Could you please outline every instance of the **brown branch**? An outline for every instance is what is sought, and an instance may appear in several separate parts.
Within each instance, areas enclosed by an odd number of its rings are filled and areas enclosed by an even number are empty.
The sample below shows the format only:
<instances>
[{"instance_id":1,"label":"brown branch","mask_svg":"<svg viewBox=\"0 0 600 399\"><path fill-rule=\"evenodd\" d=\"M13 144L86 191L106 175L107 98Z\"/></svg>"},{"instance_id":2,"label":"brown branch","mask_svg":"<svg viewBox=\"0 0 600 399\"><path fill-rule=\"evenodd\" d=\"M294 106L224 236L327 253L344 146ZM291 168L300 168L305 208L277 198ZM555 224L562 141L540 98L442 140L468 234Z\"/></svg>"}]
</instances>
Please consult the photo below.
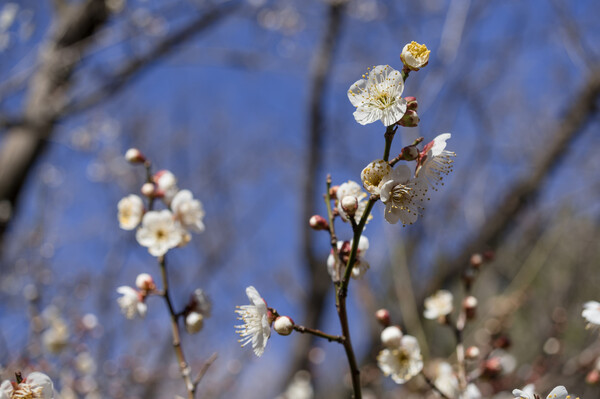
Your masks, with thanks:
<instances>
[{"instance_id":1,"label":"brown branch","mask_svg":"<svg viewBox=\"0 0 600 399\"><path fill-rule=\"evenodd\" d=\"M571 143L583 132L586 125L597 112L596 103L600 94L600 72L596 69L589 77L575 97L562 120L549 140L532 164L525 175L516 181L494 208L493 212L473 237L463 248L460 254L447 264L440 265L430 281L429 287L425 289L423 293L435 291L436 287L447 286L466 266L471 255L488 247L496 248L502 240L505 234L514 223L515 219L525 206L533 200L542 188L546 177L554 171L566 157L566 153Z\"/></svg>"}]
</instances>

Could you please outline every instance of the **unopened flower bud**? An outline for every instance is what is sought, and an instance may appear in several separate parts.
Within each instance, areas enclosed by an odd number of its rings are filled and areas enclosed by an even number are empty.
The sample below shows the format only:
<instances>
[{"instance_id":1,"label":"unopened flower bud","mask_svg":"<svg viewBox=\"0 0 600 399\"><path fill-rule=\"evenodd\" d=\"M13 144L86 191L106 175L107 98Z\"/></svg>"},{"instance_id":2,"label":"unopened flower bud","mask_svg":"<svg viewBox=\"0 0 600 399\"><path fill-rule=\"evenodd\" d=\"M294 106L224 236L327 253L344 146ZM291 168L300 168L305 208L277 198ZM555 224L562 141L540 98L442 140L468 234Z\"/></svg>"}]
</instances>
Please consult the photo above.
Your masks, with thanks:
<instances>
[{"instance_id":1,"label":"unopened flower bud","mask_svg":"<svg viewBox=\"0 0 600 399\"><path fill-rule=\"evenodd\" d=\"M326 219L320 215L313 215L309 220L309 224L312 229L317 230L327 230L329 229L329 225Z\"/></svg>"},{"instance_id":2,"label":"unopened flower bud","mask_svg":"<svg viewBox=\"0 0 600 399\"><path fill-rule=\"evenodd\" d=\"M415 145L412 145L402 148L400 155L402 159L406 161L413 161L417 159L418 159L420 153L419 151Z\"/></svg>"},{"instance_id":3,"label":"unopened flower bud","mask_svg":"<svg viewBox=\"0 0 600 399\"><path fill-rule=\"evenodd\" d=\"M334 185L336 186L332 186L329 191L329 194L332 199L335 198L337 198L337 190L339 189L339 185Z\"/></svg>"},{"instance_id":4,"label":"unopened flower bud","mask_svg":"<svg viewBox=\"0 0 600 399\"><path fill-rule=\"evenodd\" d=\"M276 332L281 335L286 336L292 333L292 332L294 328L294 323L292 319L290 317L286 316L279 316L281 317L277 317L273 324L273 327Z\"/></svg>"},{"instance_id":5,"label":"unopened flower bud","mask_svg":"<svg viewBox=\"0 0 600 399\"><path fill-rule=\"evenodd\" d=\"M351 195L346 195L348 196L343 197L341 201L341 204L342 208L351 219L355 214L358 207L358 203L357 198Z\"/></svg>"},{"instance_id":6,"label":"unopened flower bud","mask_svg":"<svg viewBox=\"0 0 600 399\"><path fill-rule=\"evenodd\" d=\"M476 346L469 346L465 351L465 355L466 359L471 360L476 360L480 355L480 349Z\"/></svg>"},{"instance_id":7,"label":"unopened flower bud","mask_svg":"<svg viewBox=\"0 0 600 399\"><path fill-rule=\"evenodd\" d=\"M473 253L470 259L470 265L475 268L479 268L482 265L483 261L483 257L482 255L478 253Z\"/></svg>"},{"instance_id":8,"label":"unopened flower bud","mask_svg":"<svg viewBox=\"0 0 600 399\"><path fill-rule=\"evenodd\" d=\"M486 376L491 377L495 377L499 375L502 371L502 366L501 361L499 357L493 357L491 358L486 360L483 365L483 374Z\"/></svg>"},{"instance_id":9,"label":"unopened flower bud","mask_svg":"<svg viewBox=\"0 0 600 399\"><path fill-rule=\"evenodd\" d=\"M156 196L156 188L155 184L147 182L142 185L141 189L141 193L145 196L151 198Z\"/></svg>"},{"instance_id":10,"label":"unopened flower bud","mask_svg":"<svg viewBox=\"0 0 600 399\"><path fill-rule=\"evenodd\" d=\"M416 98L412 96L407 96L409 97L405 97L405 99L407 102L407 110L412 110L417 111L418 107L418 103Z\"/></svg>"},{"instance_id":11,"label":"unopened flower bud","mask_svg":"<svg viewBox=\"0 0 600 399\"><path fill-rule=\"evenodd\" d=\"M131 148L127 150L125 154L125 158L128 162L133 163L142 163L146 161L146 160L145 156L141 153L141 151L136 148Z\"/></svg>"},{"instance_id":12,"label":"unopened flower bud","mask_svg":"<svg viewBox=\"0 0 600 399\"><path fill-rule=\"evenodd\" d=\"M412 41L412 42L404 46L400 57L404 65L410 70L417 71L427 65L429 60L430 50L427 49L426 45L421 45L416 42Z\"/></svg>"},{"instance_id":13,"label":"unopened flower bud","mask_svg":"<svg viewBox=\"0 0 600 399\"><path fill-rule=\"evenodd\" d=\"M598 384L599 381L600 383L600 373L597 369L593 369L587 374L586 379L585 378L587 384L593 385Z\"/></svg>"},{"instance_id":14,"label":"unopened flower bud","mask_svg":"<svg viewBox=\"0 0 600 399\"><path fill-rule=\"evenodd\" d=\"M153 280L152 276L146 273L142 273L137 276L136 281L136 287L141 291L150 291L155 290L156 286Z\"/></svg>"},{"instance_id":15,"label":"unopened flower bud","mask_svg":"<svg viewBox=\"0 0 600 399\"><path fill-rule=\"evenodd\" d=\"M406 127L415 127L419 125L420 119L417 113L417 111L413 110L407 110L403 117L397 122L400 125Z\"/></svg>"},{"instance_id":16,"label":"unopened flower bud","mask_svg":"<svg viewBox=\"0 0 600 399\"><path fill-rule=\"evenodd\" d=\"M383 330L380 337L383 345L387 347L392 348L400 346L403 334L400 328L396 326L389 326Z\"/></svg>"},{"instance_id":17,"label":"unopened flower bud","mask_svg":"<svg viewBox=\"0 0 600 399\"><path fill-rule=\"evenodd\" d=\"M501 336L496 337L493 342L493 346L496 348L502 349L506 349L510 347L511 343L510 339L506 336L505 335L501 335Z\"/></svg>"},{"instance_id":18,"label":"unopened flower bud","mask_svg":"<svg viewBox=\"0 0 600 399\"><path fill-rule=\"evenodd\" d=\"M478 304L478 300L473 296L466 296L468 297L464 298L462 303L464 310L465 310L467 319L472 319L475 317L476 313L476 309Z\"/></svg>"},{"instance_id":19,"label":"unopened flower bud","mask_svg":"<svg viewBox=\"0 0 600 399\"><path fill-rule=\"evenodd\" d=\"M203 322L204 318L203 315L197 312L190 312L185 318L185 325L186 331L190 334L194 334L200 331L203 327Z\"/></svg>"},{"instance_id":20,"label":"unopened flower bud","mask_svg":"<svg viewBox=\"0 0 600 399\"><path fill-rule=\"evenodd\" d=\"M376 311L375 316L376 318L382 326L387 327L390 325L390 315L388 310L386 309L380 309Z\"/></svg>"}]
</instances>

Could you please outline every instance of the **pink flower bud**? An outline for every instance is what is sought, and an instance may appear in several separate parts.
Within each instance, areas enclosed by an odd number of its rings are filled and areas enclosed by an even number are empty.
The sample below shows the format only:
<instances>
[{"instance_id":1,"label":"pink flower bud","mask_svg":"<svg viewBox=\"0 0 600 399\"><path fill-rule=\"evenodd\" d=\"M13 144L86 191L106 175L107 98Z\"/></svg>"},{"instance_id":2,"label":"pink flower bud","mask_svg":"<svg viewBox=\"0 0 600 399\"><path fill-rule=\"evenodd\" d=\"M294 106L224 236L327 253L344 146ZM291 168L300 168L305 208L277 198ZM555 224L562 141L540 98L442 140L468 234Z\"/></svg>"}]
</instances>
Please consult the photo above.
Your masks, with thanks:
<instances>
[{"instance_id":1,"label":"pink flower bud","mask_svg":"<svg viewBox=\"0 0 600 399\"><path fill-rule=\"evenodd\" d=\"M387 327L390 325L390 315L388 310L386 309L380 309L376 311L375 316L376 318L382 326Z\"/></svg>"},{"instance_id":2,"label":"pink flower bud","mask_svg":"<svg viewBox=\"0 0 600 399\"><path fill-rule=\"evenodd\" d=\"M145 156L141 153L141 151L136 148L131 148L127 150L125 154L125 158L128 162L133 163L142 163L146 161L146 160Z\"/></svg>"},{"instance_id":3,"label":"pink flower bud","mask_svg":"<svg viewBox=\"0 0 600 399\"><path fill-rule=\"evenodd\" d=\"M483 257L482 255L478 253L473 253L470 259L470 263L472 267L477 268L478 268L482 265L483 261Z\"/></svg>"},{"instance_id":4,"label":"pink flower bud","mask_svg":"<svg viewBox=\"0 0 600 399\"><path fill-rule=\"evenodd\" d=\"M600 383L600 373L597 369L593 369L587 374L586 379L585 378L587 384L593 385L598 384L599 381Z\"/></svg>"},{"instance_id":5,"label":"pink flower bud","mask_svg":"<svg viewBox=\"0 0 600 399\"><path fill-rule=\"evenodd\" d=\"M157 287L156 286L153 280L152 276L146 273L142 273L137 276L136 281L136 286L139 290L148 292L153 290Z\"/></svg>"},{"instance_id":6,"label":"pink flower bud","mask_svg":"<svg viewBox=\"0 0 600 399\"><path fill-rule=\"evenodd\" d=\"M286 336L292 333L292 332L294 328L294 323L292 319L290 317L286 316L279 316L281 317L277 317L273 324L273 327L276 332L281 335Z\"/></svg>"},{"instance_id":7,"label":"pink flower bud","mask_svg":"<svg viewBox=\"0 0 600 399\"><path fill-rule=\"evenodd\" d=\"M309 224L312 229L317 230L327 230L329 229L329 225L326 219L320 215L313 215L309 220Z\"/></svg>"},{"instance_id":8,"label":"pink flower bud","mask_svg":"<svg viewBox=\"0 0 600 399\"><path fill-rule=\"evenodd\" d=\"M141 189L141 193L145 196L151 198L156 196L156 188L155 184L147 182L142 185Z\"/></svg>"},{"instance_id":9,"label":"pink flower bud","mask_svg":"<svg viewBox=\"0 0 600 399\"><path fill-rule=\"evenodd\" d=\"M412 110L417 111L418 107L418 103L416 98L412 96L407 96L409 97L405 97L405 99L407 102L407 110Z\"/></svg>"},{"instance_id":10,"label":"pink flower bud","mask_svg":"<svg viewBox=\"0 0 600 399\"><path fill-rule=\"evenodd\" d=\"M466 313L467 319L472 319L475 317L476 313L476 309L478 304L478 300L473 296L466 296L468 297L464 298L462 303L463 307L464 308Z\"/></svg>"},{"instance_id":11,"label":"pink flower bud","mask_svg":"<svg viewBox=\"0 0 600 399\"><path fill-rule=\"evenodd\" d=\"M420 119L416 111L414 110L407 110L403 117L397 122L400 125L406 127L415 127L419 125Z\"/></svg>"},{"instance_id":12,"label":"pink flower bud","mask_svg":"<svg viewBox=\"0 0 600 399\"><path fill-rule=\"evenodd\" d=\"M400 328L396 326L389 326L383 330L380 337L383 345L390 348L394 348L400 346L403 334Z\"/></svg>"},{"instance_id":13,"label":"pink flower bud","mask_svg":"<svg viewBox=\"0 0 600 399\"><path fill-rule=\"evenodd\" d=\"M358 201L356 197L349 195L346 196L341 199L341 204L342 208L351 219L355 214L358 207Z\"/></svg>"},{"instance_id":14,"label":"pink flower bud","mask_svg":"<svg viewBox=\"0 0 600 399\"><path fill-rule=\"evenodd\" d=\"M480 355L480 349L476 346L469 346L465 351L465 355L466 359L471 360L476 360Z\"/></svg>"}]
</instances>

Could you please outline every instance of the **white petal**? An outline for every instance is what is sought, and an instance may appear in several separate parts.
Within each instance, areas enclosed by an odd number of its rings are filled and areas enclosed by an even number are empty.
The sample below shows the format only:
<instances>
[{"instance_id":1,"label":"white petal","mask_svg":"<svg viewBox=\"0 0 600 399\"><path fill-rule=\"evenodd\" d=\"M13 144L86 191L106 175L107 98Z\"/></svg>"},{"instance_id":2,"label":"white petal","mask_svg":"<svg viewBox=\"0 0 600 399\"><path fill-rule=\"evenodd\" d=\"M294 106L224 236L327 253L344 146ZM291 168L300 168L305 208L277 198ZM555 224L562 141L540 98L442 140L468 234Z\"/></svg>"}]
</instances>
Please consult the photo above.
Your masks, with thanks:
<instances>
[{"instance_id":1,"label":"white petal","mask_svg":"<svg viewBox=\"0 0 600 399\"><path fill-rule=\"evenodd\" d=\"M355 120L359 123L363 125L369 124L381 119L382 115L382 110L373 106L361 106L353 113Z\"/></svg>"},{"instance_id":2,"label":"white petal","mask_svg":"<svg viewBox=\"0 0 600 399\"><path fill-rule=\"evenodd\" d=\"M366 91L367 82L365 79L361 79L352 84L348 92L348 97L351 103L356 107L360 106L368 101L367 96L367 89Z\"/></svg>"},{"instance_id":3,"label":"white petal","mask_svg":"<svg viewBox=\"0 0 600 399\"><path fill-rule=\"evenodd\" d=\"M568 395L568 393L565 387L563 386L557 386L548 394L547 399L566 399Z\"/></svg>"},{"instance_id":4,"label":"white petal","mask_svg":"<svg viewBox=\"0 0 600 399\"><path fill-rule=\"evenodd\" d=\"M5 380L0 386L0 399L11 399L13 391L14 390L12 385L10 381L9 380Z\"/></svg>"},{"instance_id":5,"label":"white petal","mask_svg":"<svg viewBox=\"0 0 600 399\"><path fill-rule=\"evenodd\" d=\"M381 121L385 126L389 126L393 125L397 122L403 117L406 112L407 107L407 103L405 99L401 98L385 109L381 111L382 115L381 116Z\"/></svg>"},{"instance_id":6,"label":"white petal","mask_svg":"<svg viewBox=\"0 0 600 399\"><path fill-rule=\"evenodd\" d=\"M42 399L52 399L54 396L53 384L50 378L45 374L38 372L31 372L27 377L26 382L31 385L42 388Z\"/></svg>"}]
</instances>

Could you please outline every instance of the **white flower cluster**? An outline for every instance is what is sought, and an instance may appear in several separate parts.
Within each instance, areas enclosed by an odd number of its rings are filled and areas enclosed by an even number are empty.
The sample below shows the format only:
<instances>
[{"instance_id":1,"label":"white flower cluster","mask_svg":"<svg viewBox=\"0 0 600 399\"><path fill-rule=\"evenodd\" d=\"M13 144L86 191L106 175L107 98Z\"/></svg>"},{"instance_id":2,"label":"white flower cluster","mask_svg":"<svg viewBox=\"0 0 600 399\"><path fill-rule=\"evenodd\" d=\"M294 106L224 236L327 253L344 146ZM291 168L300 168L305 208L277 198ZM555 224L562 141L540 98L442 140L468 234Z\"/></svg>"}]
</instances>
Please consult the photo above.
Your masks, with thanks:
<instances>
[{"instance_id":1,"label":"white flower cluster","mask_svg":"<svg viewBox=\"0 0 600 399\"><path fill-rule=\"evenodd\" d=\"M403 335L400 329L395 326L385 328L381 335L382 342L386 347L377 356L378 365L385 376L389 376L398 384L402 384L408 381L421 372L423 368L423 362L418 342L415 337L408 335Z\"/></svg>"},{"instance_id":2,"label":"white flower cluster","mask_svg":"<svg viewBox=\"0 0 600 399\"><path fill-rule=\"evenodd\" d=\"M132 230L137 228L136 237L139 244L147 248L150 254L157 257L163 256L170 249L187 244L191 238L190 232L201 233L205 228L203 220L205 214L201 202L193 197L192 193L188 190L178 190L176 177L170 171L162 170L153 175L153 183L145 183L152 186L150 190L143 190L146 195L153 198L161 198L168 209L156 211L145 211L143 200L138 196L132 194L120 200L118 204L118 216L120 227L126 230Z\"/></svg>"},{"instance_id":3,"label":"white flower cluster","mask_svg":"<svg viewBox=\"0 0 600 399\"><path fill-rule=\"evenodd\" d=\"M34 372L30 374L20 382L12 382L6 379L0 386L0 399L25 399L29 398L34 399L54 399L54 390L52 380L46 375L39 372Z\"/></svg>"},{"instance_id":4,"label":"white flower cluster","mask_svg":"<svg viewBox=\"0 0 600 399\"><path fill-rule=\"evenodd\" d=\"M407 165L400 165L392 169L388 162L381 159L372 162L360 172L364 188L371 194L379 195L381 200L385 205L385 219L390 223L394 224L400 221L405 225L414 223L424 209L425 203L428 199L427 194L430 187L434 189L442 181L443 177L452 171L455 153L445 150L447 140L452 136L449 132L438 136L424 147L417 159L416 171L414 175Z\"/></svg>"}]
</instances>

